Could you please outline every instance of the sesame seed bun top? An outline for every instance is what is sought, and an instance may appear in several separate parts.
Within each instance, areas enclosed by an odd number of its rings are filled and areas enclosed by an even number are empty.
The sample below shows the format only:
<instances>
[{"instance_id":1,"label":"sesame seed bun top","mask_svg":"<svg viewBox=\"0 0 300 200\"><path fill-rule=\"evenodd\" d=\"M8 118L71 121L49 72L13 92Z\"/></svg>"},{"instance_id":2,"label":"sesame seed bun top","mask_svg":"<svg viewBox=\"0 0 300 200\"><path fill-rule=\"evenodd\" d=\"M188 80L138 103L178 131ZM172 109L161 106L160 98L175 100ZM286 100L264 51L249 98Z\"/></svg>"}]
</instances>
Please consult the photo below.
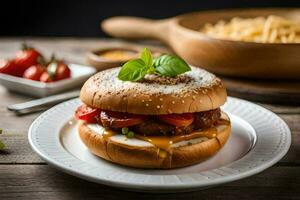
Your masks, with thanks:
<instances>
[{"instance_id":1,"label":"sesame seed bun top","mask_svg":"<svg viewBox=\"0 0 300 200\"><path fill-rule=\"evenodd\" d=\"M89 106L107 110L132 113L153 115L177 113L190 113L211 110L219 107L225 103L227 95L226 90L220 79L214 75L200 68L191 67L192 70L174 78L168 77L164 77L152 74L145 77L143 81L136 82L126 81L122 81L117 78L120 68L114 68L103 71L96 74L87 80L81 90L80 97L83 102Z\"/></svg>"}]
</instances>

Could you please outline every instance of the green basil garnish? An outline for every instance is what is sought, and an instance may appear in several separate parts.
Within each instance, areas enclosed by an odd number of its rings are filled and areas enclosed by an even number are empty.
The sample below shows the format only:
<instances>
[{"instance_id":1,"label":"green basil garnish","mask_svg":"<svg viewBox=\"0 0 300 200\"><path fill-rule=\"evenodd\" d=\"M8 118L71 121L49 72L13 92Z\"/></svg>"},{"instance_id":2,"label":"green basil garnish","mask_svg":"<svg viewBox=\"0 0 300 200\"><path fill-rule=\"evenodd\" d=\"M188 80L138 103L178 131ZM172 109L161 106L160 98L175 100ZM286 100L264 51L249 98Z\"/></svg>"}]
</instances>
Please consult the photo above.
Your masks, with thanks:
<instances>
[{"instance_id":1,"label":"green basil garnish","mask_svg":"<svg viewBox=\"0 0 300 200\"><path fill-rule=\"evenodd\" d=\"M146 75L148 71L148 67L147 67L142 59L135 59L127 62L123 65L118 75L118 77L120 80L127 81L137 81L141 79Z\"/></svg>"},{"instance_id":2,"label":"green basil garnish","mask_svg":"<svg viewBox=\"0 0 300 200\"><path fill-rule=\"evenodd\" d=\"M162 55L154 60L154 64L156 67L156 71L162 75L166 76L170 76L173 77L191 70L191 69L187 63L179 57L171 55Z\"/></svg>"},{"instance_id":3,"label":"green basil garnish","mask_svg":"<svg viewBox=\"0 0 300 200\"><path fill-rule=\"evenodd\" d=\"M153 58L151 53L149 49L145 48L144 49L141 54L141 58L144 62L146 66L151 67L153 64Z\"/></svg>"},{"instance_id":4,"label":"green basil garnish","mask_svg":"<svg viewBox=\"0 0 300 200\"><path fill-rule=\"evenodd\" d=\"M145 47L139 59L130 60L123 65L118 75L118 79L125 81L137 81L143 79L146 74L150 74L155 73L165 76L173 77L191 70L191 69L187 63L179 57L171 55L163 55L153 60L153 57L150 51Z\"/></svg>"}]
</instances>

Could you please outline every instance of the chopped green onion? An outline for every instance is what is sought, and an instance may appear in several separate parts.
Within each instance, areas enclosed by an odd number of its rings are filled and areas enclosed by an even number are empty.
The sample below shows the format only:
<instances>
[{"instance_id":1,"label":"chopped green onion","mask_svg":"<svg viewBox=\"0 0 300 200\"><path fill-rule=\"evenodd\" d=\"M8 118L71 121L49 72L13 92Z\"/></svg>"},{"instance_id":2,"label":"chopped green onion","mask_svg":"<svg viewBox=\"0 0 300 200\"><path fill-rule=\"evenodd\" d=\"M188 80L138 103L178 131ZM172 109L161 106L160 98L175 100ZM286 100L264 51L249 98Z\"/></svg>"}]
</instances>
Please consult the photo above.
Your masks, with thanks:
<instances>
[{"instance_id":1,"label":"chopped green onion","mask_svg":"<svg viewBox=\"0 0 300 200\"><path fill-rule=\"evenodd\" d=\"M133 138L135 134L133 131L129 131L127 135L128 138Z\"/></svg>"},{"instance_id":2,"label":"chopped green onion","mask_svg":"<svg viewBox=\"0 0 300 200\"><path fill-rule=\"evenodd\" d=\"M129 130L127 127L123 127L121 131L123 132L121 133L125 135L128 134Z\"/></svg>"}]
</instances>

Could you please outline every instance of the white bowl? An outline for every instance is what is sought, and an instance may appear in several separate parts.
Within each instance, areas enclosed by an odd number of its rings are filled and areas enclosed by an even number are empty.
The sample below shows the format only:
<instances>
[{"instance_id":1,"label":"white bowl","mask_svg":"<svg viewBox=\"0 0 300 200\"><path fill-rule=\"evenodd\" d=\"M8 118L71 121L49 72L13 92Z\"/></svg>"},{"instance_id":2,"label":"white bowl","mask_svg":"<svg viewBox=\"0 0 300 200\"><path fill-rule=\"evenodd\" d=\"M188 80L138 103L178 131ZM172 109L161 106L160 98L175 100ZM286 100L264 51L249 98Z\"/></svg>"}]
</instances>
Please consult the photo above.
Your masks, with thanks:
<instances>
[{"instance_id":1,"label":"white bowl","mask_svg":"<svg viewBox=\"0 0 300 200\"><path fill-rule=\"evenodd\" d=\"M96 73L96 69L92 67L84 65L74 64L67 64L70 68L71 72L71 78L55 82L47 83L40 82L27 79L23 78L0 73L0 84L7 88L8 90L27 95L37 97L43 97L59 93L79 86L85 82L90 76Z\"/></svg>"}]
</instances>

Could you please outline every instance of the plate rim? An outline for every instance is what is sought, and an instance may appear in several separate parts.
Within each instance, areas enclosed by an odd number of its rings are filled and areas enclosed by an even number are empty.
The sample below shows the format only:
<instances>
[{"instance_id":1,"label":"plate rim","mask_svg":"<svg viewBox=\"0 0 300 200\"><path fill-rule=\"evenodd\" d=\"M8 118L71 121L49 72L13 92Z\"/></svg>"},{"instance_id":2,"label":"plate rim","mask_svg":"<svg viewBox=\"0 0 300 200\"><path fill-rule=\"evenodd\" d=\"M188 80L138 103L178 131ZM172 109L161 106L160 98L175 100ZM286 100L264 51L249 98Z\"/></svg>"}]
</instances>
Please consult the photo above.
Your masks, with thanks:
<instances>
[{"instance_id":1,"label":"plate rim","mask_svg":"<svg viewBox=\"0 0 300 200\"><path fill-rule=\"evenodd\" d=\"M270 167L279 161L288 151L290 147L291 143L291 132L288 126L283 119L282 119L276 114L261 106L248 101L232 97L227 98L229 99L248 104L254 105L255 106L264 112L272 115L279 120L284 128L286 135L286 142L284 148L275 156L271 160L267 162L261 163L257 166L246 171L219 177L220 178L207 179L204 181L195 181L187 183L185 182L177 182L173 184L144 183L136 182L138 183L127 182L123 180L109 180L102 177L96 177L91 174L79 171L63 164L49 157L39 150L32 139L33 135L32 130L40 118L44 116L48 113L52 112L64 104L73 102L80 100L77 98L64 102L55 106L43 113L37 118L34 121L31 125L28 131L28 139L31 146L34 151L48 163L64 172L90 181L99 183L111 186L125 188L129 188L139 190L143 189L146 190L152 189L161 190L172 189L170 190L183 189L191 189L196 188L207 187L221 184L245 178L251 176L260 172ZM154 176L178 176L176 175L151 175ZM251 123L239 116L238 116L247 122L256 130ZM210 170L207 172L222 168L222 167ZM82 161L76 158L79 162L83 162ZM240 159L233 162L234 163L239 161Z\"/></svg>"}]
</instances>

